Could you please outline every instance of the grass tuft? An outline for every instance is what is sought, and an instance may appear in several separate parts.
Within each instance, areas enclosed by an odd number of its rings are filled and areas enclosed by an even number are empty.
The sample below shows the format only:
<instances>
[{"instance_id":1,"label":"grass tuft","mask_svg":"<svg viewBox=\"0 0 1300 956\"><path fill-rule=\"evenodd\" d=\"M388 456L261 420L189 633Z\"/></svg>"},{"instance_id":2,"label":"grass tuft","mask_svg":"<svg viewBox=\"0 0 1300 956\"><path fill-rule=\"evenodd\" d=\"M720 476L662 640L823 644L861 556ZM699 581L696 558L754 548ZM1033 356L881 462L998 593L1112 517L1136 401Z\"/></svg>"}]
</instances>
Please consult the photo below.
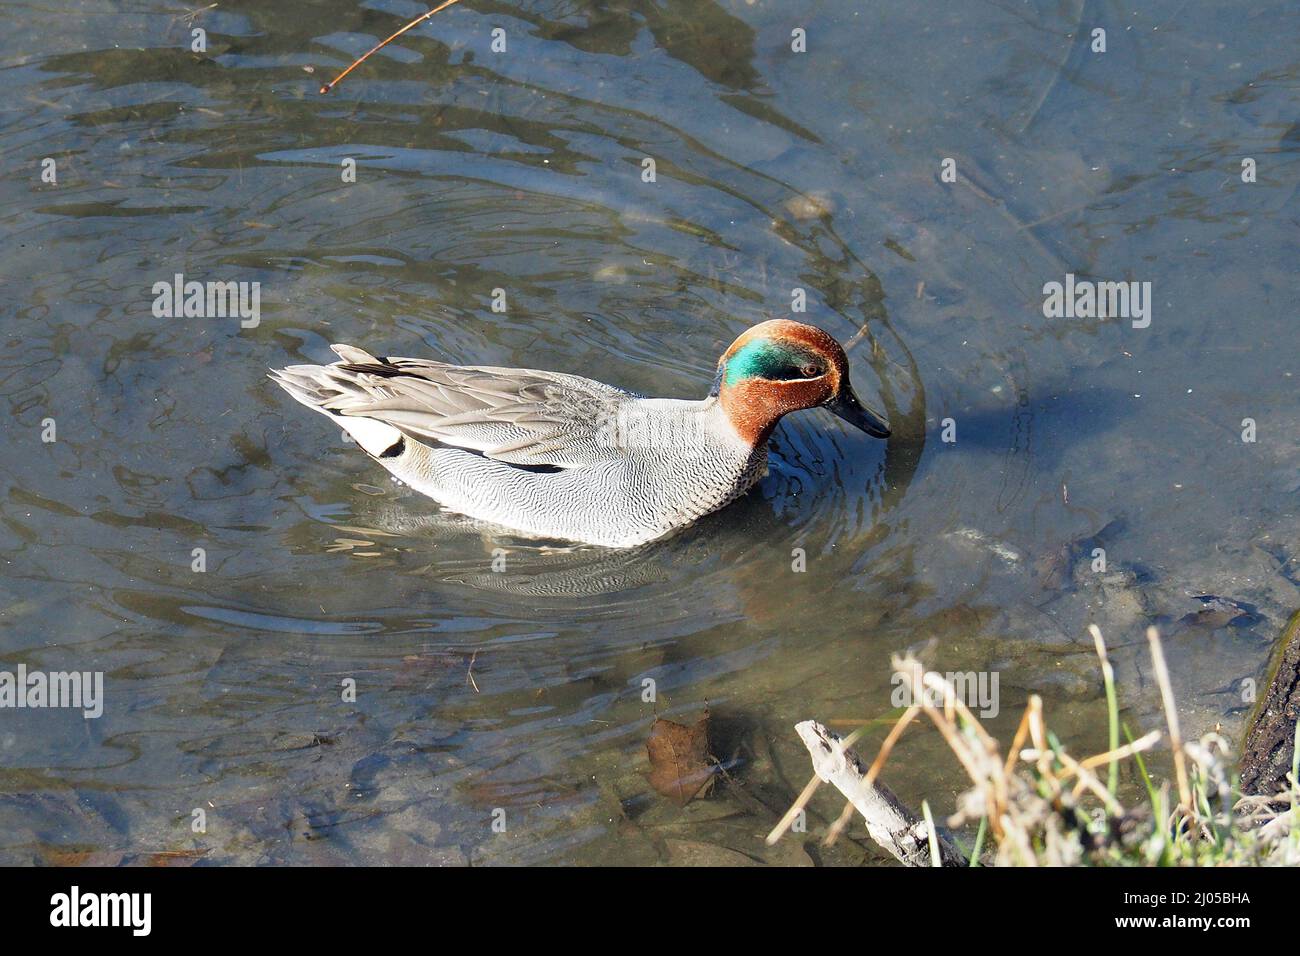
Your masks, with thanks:
<instances>
[{"instance_id":1,"label":"grass tuft","mask_svg":"<svg viewBox=\"0 0 1300 956\"><path fill-rule=\"evenodd\" d=\"M1179 866L1300 865L1300 727L1296 734L1292 765L1285 787L1273 795L1243 795L1226 740L1216 732L1190 743L1182 739L1159 635L1152 627L1147 635L1167 726L1135 738L1120 720L1118 694L1100 630L1091 627L1108 700L1109 751L1081 760L1075 759L1046 724L1041 697L1031 695L1010 747L1004 754L944 675L924 670L913 656L894 658L892 667L913 686L933 692L908 709L889 732L869 772L874 781L907 726L920 715L931 720L971 781L947 822L952 828L979 821L970 865ZM1120 765L1131 760L1144 786L1146 801L1127 808L1119 799ZM1170 745L1174 779L1156 783L1142 755L1163 741ZM932 850L938 845L929 801L921 804ZM828 834L831 840L853 819L847 811ZM1105 784L1092 771L1107 766Z\"/></svg>"}]
</instances>

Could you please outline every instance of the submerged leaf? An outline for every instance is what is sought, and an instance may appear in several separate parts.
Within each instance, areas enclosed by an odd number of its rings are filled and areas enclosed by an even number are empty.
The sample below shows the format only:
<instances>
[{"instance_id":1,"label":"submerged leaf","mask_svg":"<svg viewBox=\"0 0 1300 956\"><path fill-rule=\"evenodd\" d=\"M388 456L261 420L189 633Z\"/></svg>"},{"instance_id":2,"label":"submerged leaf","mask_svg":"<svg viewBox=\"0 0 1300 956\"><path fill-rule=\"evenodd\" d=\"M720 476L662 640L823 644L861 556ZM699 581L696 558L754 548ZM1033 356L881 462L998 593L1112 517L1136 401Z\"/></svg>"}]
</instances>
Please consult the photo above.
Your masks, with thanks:
<instances>
[{"instance_id":1,"label":"submerged leaf","mask_svg":"<svg viewBox=\"0 0 1300 956\"><path fill-rule=\"evenodd\" d=\"M661 718L654 720L646 746L651 768L648 780L655 790L684 806L712 781L715 765L709 753L708 734L709 717L708 712L692 727Z\"/></svg>"}]
</instances>

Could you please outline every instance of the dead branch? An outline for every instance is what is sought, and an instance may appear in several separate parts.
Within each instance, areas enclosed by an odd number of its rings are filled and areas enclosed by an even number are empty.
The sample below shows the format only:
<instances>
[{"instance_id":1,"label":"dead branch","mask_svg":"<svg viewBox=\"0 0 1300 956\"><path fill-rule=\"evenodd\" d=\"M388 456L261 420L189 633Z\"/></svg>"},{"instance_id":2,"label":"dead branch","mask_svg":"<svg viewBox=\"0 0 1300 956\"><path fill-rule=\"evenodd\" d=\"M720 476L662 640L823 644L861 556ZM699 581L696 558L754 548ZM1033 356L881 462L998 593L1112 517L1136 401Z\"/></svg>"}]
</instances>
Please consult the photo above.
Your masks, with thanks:
<instances>
[{"instance_id":1,"label":"dead branch","mask_svg":"<svg viewBox=\"0 0 1300 956\"><path fill-rule=\"evenodd\" d=\"M868 782L866 768L855 751L845 747L841 738L816 721L808 720L795 726L809 752L817 778L836 787L863 816L871 838L906 866L931 866L928 830L924 821L901 803L885 784ZM942 866L966 866L968 861L946 836L939 834L938 841Z\"/></svg>"}]
</instances>

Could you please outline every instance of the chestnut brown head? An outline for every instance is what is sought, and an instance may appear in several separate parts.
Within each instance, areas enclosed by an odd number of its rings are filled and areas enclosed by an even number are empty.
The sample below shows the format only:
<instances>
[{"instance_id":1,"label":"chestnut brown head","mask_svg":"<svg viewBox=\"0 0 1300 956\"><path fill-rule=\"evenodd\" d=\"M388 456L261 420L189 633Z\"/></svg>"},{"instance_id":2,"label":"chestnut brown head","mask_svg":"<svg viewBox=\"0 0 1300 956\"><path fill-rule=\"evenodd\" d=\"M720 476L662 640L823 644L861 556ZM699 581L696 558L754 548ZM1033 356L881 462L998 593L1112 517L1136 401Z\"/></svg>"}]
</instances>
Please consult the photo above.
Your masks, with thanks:
<instances>
[{"instance_id":1,"label":"chestnut brown head","mask_svg":"<svg viewBox=\"0 0 1300 956\"><path fill-rule=\"evenodd\" d=\"M846 354L835 339L820 328L788 320L771 320L754 326L737 338L720 359L714 390L737 431L754 445L767 440L780 417L792 411L822 406L873 437L888 438L891 430L882 417L861 403L851 388Z\"/></svg>"}]
</instances>

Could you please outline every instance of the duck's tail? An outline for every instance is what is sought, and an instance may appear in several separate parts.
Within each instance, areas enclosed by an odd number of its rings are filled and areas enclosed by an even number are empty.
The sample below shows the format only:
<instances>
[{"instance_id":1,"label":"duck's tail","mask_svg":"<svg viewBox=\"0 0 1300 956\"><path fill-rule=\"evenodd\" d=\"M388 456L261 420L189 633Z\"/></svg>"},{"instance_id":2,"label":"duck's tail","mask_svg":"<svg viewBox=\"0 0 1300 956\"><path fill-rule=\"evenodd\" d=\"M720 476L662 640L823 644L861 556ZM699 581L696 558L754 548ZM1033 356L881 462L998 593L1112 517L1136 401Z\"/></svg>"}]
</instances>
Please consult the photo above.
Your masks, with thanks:
<instances>
[{"instance_id":1,"label":"duck's tail","mask_svg":"<svg viewBox=\"0 0 1300 956\"><path fill-rule=\"evenodd\" d=\"M362 349L336 344L331 347L343 361L329 365L298 365L270 370L268 377L281 386L296 400L309 408L328 416L354 440L367 453L378 459L392 458L402 452L406 438L401 431L390 424L358 414L345 414L341 409L352 404L349 399L365 394L355 383L355 374L342 367L346 364L375 364L378 360Z\"/></svg>"}]
</instances>

